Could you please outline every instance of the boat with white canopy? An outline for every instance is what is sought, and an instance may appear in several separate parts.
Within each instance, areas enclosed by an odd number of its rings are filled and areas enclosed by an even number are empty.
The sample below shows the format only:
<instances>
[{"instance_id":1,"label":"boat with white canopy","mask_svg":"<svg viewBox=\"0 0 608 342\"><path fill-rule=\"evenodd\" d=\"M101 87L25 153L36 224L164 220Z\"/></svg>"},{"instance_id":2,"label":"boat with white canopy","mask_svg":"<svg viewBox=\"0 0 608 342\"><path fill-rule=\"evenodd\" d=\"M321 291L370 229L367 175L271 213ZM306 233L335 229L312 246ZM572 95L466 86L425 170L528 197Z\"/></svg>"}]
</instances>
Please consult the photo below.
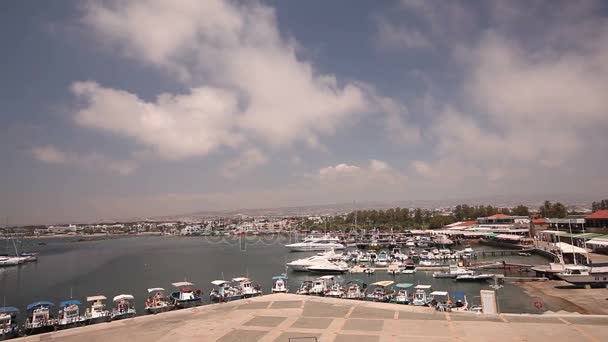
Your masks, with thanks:
<instances>
[{"instance_id":1,"label":"boat with white canopy","mask_svg":"<svg viewBox=\"0 0 608 342\"><path fill-rule=\"evenodd\" d=\"M58 329L65 329L75 327L84 324L86 320L85 316L80 315L80 308L81 302L77 300L66 300L59 303L60 308L58 313L57 324Z\"/></svg>"},{"instance_id":2,"label":"boat with white canopy","mask_svg":"<svg viewBox=\"0 0 608 342\"><path fill-rule=\"evenodd\" d=\"M185 281L181 282L172 283L172 286L177 290L171 293L170 297L174 304L176 309L186 308L193 307L201 305L203 301L202 296L202 291L199 289L194 290L194 284L190 282Z\"/></svg>"},{"instance_id":3,"label":"boat with white canopy","mask_svg":"<svg viewBox=\"0 0 608 342\"><path fill-rule=\"evenodd\" d=\"M113 297L114 306L112 312L112 320L118 320L122 319L131 318L136 315L136 311L134 307L134 296L129 294L121 294Z\"/></svg>"},{"instance_id":4,"label":"boat with white canopy","mask_svg":"<svg viewBox=\"0 0 608 342\"><path fill-rule=\"evenodd\" d=\"M86 299L89 304L85 312L85 318L87 324L94 324L104 322L109 322L111 319L111 311L107 310L104 301L108 299L104 295L88 296Z\"/></svg>"},{"instance_id":5,"label":"boat with white canopy","mask_svg":"<svg viewBox=\"0 0 608 342\"><path fill-rule=\"evenodd\" d=\"M151 288L147 289L149 295L148 296L145 303L145 312L151 314L155 314L173 310L175 307L174 303L165 295L165 289L158 287L156 288Z\"/></svg>"}]
</instances>

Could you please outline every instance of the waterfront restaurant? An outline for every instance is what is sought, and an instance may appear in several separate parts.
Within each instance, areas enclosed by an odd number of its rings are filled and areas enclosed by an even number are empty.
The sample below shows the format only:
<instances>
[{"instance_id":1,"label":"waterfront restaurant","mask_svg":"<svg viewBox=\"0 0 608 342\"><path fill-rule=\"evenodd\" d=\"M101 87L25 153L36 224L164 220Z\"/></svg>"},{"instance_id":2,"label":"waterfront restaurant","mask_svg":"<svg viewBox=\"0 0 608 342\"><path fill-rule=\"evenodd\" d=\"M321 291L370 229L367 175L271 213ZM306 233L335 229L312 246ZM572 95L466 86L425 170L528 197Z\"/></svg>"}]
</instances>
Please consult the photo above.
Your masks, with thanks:
<instances>
[{"instance_id":1,"label":"waterfront restaurant","mask_svg":"<svg viewBox=\"0 0 608 342\"><path fill-rule=\"evenodd\" d=\"M526 225L530 223L530 218L527 216L516 216L506 215L501 213L485 217L477 218L477 223L480 225L518 225L516 224L522 225Z\"/></svg>"},{"instance_id":2,"label":"waterfront restaurant","mask_svg":"<svg viewBox=\"0 0 608 342\"><path fill-rule=\"evenodd\" d=\"M599 229L606 229L605 233L608 233L608 210L599 210L595 212L586 216L585 215L586 226L592 230Z\"/></svg>"}]
</instances>

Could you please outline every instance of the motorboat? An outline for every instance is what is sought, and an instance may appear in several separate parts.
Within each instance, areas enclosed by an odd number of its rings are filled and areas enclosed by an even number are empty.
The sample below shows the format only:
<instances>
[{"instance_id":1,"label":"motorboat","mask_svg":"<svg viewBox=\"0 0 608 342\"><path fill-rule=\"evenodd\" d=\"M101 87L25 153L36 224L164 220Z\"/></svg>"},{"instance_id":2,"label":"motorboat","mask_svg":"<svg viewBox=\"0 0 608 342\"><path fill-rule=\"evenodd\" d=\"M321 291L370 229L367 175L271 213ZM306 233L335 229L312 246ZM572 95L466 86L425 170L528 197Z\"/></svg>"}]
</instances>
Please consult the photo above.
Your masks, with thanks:
<instances>
[{"instance_id":1,"label":"motorboat","mask_svg":"<svg viewBox=\"0 0 608 342\"><path fill-rule=\"evenodd\" d=\"M468 309L468 303L467 298L464 292L455 292L451 294L452 300L452 304L451 306L452 310L463 311L469 310Z\"/></svg>"},{"instance_id":2,"label":"motorboat","mask_svg":"<svg viewBox=\"0 0 608 342\"><path fill-rule=\"evenodd\" d=\"M416 306L428 306L431 302L433 298L430 294L432 287L431 285L416 285L414 288L415 290L412 301L412 304Z\"/></svg>"},{"instance_id":3,"label":"motorboat","mask_svg":"<svg viewBox=\"0 0 608 342\"><path fill-rule=\"evenodd\" d=\"M377 256L376 260L375 261L375 265L379 267L384 267L388 266L389 260L388 255L385 251L381 251Z\"/></svg>"},{"instance_id":4,"label":"motorboat","mask_svg":"<svg viewBox=\"0 0 608 342\"><path fill-rule=\"evenodd\" d=\"M85 318L87 324L94 324L104 322L109 322L111 319L111 311L107 310L104 302L107 298L104 295L88 296L87 301L89 304L85 312Z\"/></svg>"},{"instance_id":5,"label":"motorboat","mask_svg":"<svg viewBox=\"0 0 608 342\"><path fill-rule=\"evenodd\" d=\"M408 257L407 255L402 253L400 248L398 247L394 247L396 248L393 248L391 253L390 256L393 259L401 261L408 259Z\"/></svg>"},{"instance_id":6,"label":"motorboat","mask_svg":"<svg viewBox=\"0 0 608 342\"><path fill-rule=\"evenodd\" d=\"M397 292L394 296L392 301L397 304L409 304L411 300L411 297L408 292L408 289L412 287L414 285L410 283L400 283L395 285L395 288L397 288Z\"/></svg>"},{"instance_id":7,"label":"motorboat","mask_svg":"<svg viewBox=\"0 0 608 342\"><path fill-rule=\"evenodd\" d=\"M327 297L337 298L341 298L343 295L344 294L344 290L340 283L334 283L329 290L325 295Z\"/></svg>"},{"instance_id":8,"label":"motorboat","mask_svg":"<svg viewBox=\"0 0 608 342\"><path fill-rule=\"evenodd\" d=\"M145 312L151 314L155 314L173 310L175 307L174 303L165 295L165 289L160 287L156 288L151 288L147 289L149 295L148 296L145 303Z\"/></svg>"},{"instance_id":9,"label":"motorboat","mask_svg":"<svg viewBox=\"0 0 608 342\"><path fill-rule=\"evenodd\" d=\"M57 318L57 325L58 329L65 329L74 327L79 326L85 323L86 319L84 316L80 315L80 308L81 302L77 300L68 300L60 302L59 306L59 310Z\"/></svg>"},{"instance_id":10,"label":"motorboat","mask_svg":"<svg viewBox=\"0 0 608 342\"><path fill-rule=\"evenodd\" d=\"M25 323L25 333L28 335L43 333L53 331L55 327L55 320L51 312L50 308L54 306L53 302L45 301L40 301L28 305L27 308L28 315L27 319Z\"/></svg>"},{"instance_id":11,"label":"motorboat","mask_svg":"<svg viewBox=\"0 0 608 342\"><path fill-rule=\"evenodd\" d=\"M288 292L288 288L286 285L286 281L288 277L284 275L279 275L281 276L276 276L271 279L275 281L274 285L271 290L272 293L286 293Z\"/></svg>"},{"instance_id":12,"label":"motorboat","mask_svg":"<svg viewBox=\"0 0 608 342\"><path fill-rule=\"evenodd\" d=\"M493 274L465 274L463 275L458 275L455 279L456 281L469 282L483 282L494 278L496 276Z\"/></svg>"},{"instance_id":13,"label":"motorboat","mask_svg":"<svg viewBox=\"0 0 608 342\"><path fill-rule=\"evenodd\" d=\"M392 297L392 291L388 288L395 282L391 281L380 281L374 283L370 285L371 291L366 294L365 300L369 301L380 302L389 302Z\"/></svg>"},{"instance_id":14,"label":"motorboat","mask_svg":"<svg viewBox=\"0 0 608 342\"><path fill-rule=\"evenodd\" d=\"M6 256L0 256L0 267L5 266L16 266L23 262L23 260L19 258Z\"/></svg>"},{"instance_id":15,"label":"motorboat","mask_svg":"<svg viewBox=\"0 0 608 342\"><path fill-rule=\"evenodd\" d=\"M363 272L368 275L371 275L375 273L375 268L371 267L366 267Z\"/></svg>"},{"instance_id":16,"label":"motorboat","mask_svg":"<svg viewBox=\"0 0 608 342\"><path fill-rule=\"evenodd\" d=\"M414 274L416 271L416 266L413 264L406 264L402 270L401 271L402 274Z\"/></svg>"},{"instance_id":17,"label":"motorboat","mask_svg":"<svg viewBox=\"0 0 608 342\"><path fill-rule=\"evenodd\" d=\"M312 266L307 267L308 271L316 273L326 273L330 274L339 273L344 273L349 271L348 265L344 262L331 262L326 260L326 261L318 263Z\"/></svg>"},{"instance_id":18,"label":"motorboat","mask_svg":"<svg viewBox=\"0 0 608 342\"><path fill-rule=\"evenodd\" d=\"M0 307L0 340L4 340L12 338L17 337L19 333L19 330L17 321L17 317L20 311L17 307Z\"/></svg>"},{"instance_id":19,"label":"motorboat","mask_svg":"<svg viewBox=\"0 0 608 342\"><path fill-rule=\"evenodd\" d=\"M299 289L297 290L296 294L305 295L309 295L312 288L315 282L306 280L307 281L303 281Z\"/></svg>"},{"instance_id":20,"label":"motorboat","mask_svg":"<svg viewBox=\"0 0 608 342\"><path fill-rule=\"evenodd\" d=\"M284 246L293 252L319 251L323 251L332 249L339 250L346 248L344 245L340 243L338 239L327 235L319 238L310 238L306 239L302 242L290 244Z\"/></svg>"},{"instance_id":21,"label":"motorboat","mask_svg":"<svg viewBox=\"0 0 608 342\"><path fill-rule=\"evenodd\" d=\"M343 298L348 299L353 299L357 300L362 299L364 298L364 294L362 289L363 285L358 282L354 280L352 280L346 284L346 290L344 291Z\"/></svg>"},{"instance_id":22,"label":"motorboat","mask_svg":"<svg viewBox=\"0 0 608 342\"><path fill-rule=\"evenodd\" d=\"M312 288L310 289L309 294L313 295L317 295L324 296L330 289L334 284L335 282L335 277L331 275L327 275L317 278L314 282Z\"/></svg>"},{"instance_id":23,"label":"motorboat","mask_svg":"<svg viewBox=\"0 0 608 342\"><path fill-rule=\"evenodd\" d=\"M292 271L299 272L309 272L308 267L309 267L328 262L333 255L329 253L323 253L323 254L295 260L290 262L286 264Z\"/></svg>"},{"instance_id":24,"label":"motorboat","mask_svg":"<svg viewBox=\"0 0 608 342\"><path fill-rule=\"evenodd\" d=\"M210 292L209 296L212 303L227 302L240 299L242 298L241 291L237 288L231 286L230 282L225 280L215 280L210 283L213 285L213 289Z\"/></svg>"},{"instance_id":25,"label":"motorboat","mask_svg":"<svg viewBox=\"0 0 608 342\"><path fill-rule=\"evenodd\" d=\"M574 285L581 286L604 286L608 285L608 263L603 263L601 264L592 264L588 266L582 265L564 265L564 271L558 274L558 277Z\"/></svg>"},{"instance_id":26,"label":"motorboat","mask_svg":"<svg viewBox=\"0 0 608 342\"><path fill-rule=\"evenodd\" d=\"M258 284L254 285L250 279L245 277L238 277L232 279L232 286L240 292L241 298L249 298L262 295L262 290Z\"/></svg>"},{"instance_id":27,"label":"motorboat","mask_svg":"<svg viewBox=\"0 0 608 342\"><path fill-rule=\"evenodd\" d=\"M434 307L438 311L451 311L452 302L451 301L449 293L446 291L434 291L430 293L430 297L432 297L432 300L430 305Z\"/></svg>"},{"instance_id":28,"label":"motorboat","mask_svg":"<svg viewBox=\"0 0 608 342\"><path fill-rule=\"evenodd\" d=\"M171 293L170 297L174 304L176 309L186 308L191 307L199 306L203 303L202 292L200 289L194 290L193 288L194 284L186 281L181 282L176 282L171 285L177 290Z\"/></svg>"},{"instance_id":29,"label":"motorboat","mask_svg":"<svg viewBox=\"0 0 608 342\"><path fill-rule=\"evenodd\" d=\"M400 274L401 272L399 265L392 264L388 266L388 268L387 273L394 276Z\"/></svg>"},{"instance_id":30,"label":"motorboat","mask_svg":"<svg viewBox=\"0 0 608 342\"><path fill-rule=\"evenodd\" d=\"M355 265L351 268L350 268L349 272L355 274L362 273L366 270L367 266L365 265Z\"/></svg>"},{"instance_id":31,"label":"motorboat","mask_svg":"<svg viewBox=\"0 0 608 342\"><path fill-rule=\"evenodd\" d=\"M475 273L474 271L468 270L465 268L457 266L450 266L449 271L447 272L434 272L432 276L435 278L455 278L462 275L474 275Z\"/></svg>"},{"instance_id":32,"label":"motorboat","mask_svg":"<svg viewBox=\"0 0 608 342\"><path fill-rule=\"evenodd\" d=\"M408 239L406 242L405 246L408 247L415 247L416 245L416 243L414 239Z\"/></svg>"},{"instance_id":33,"label":"motorboat","mask_svg":"<svg viewBox=\"0 0 608 342\"><path fill-rule=\"evenodd\" d=\"M112 320L118 320L135 317L136 311L134 307L134 302L133 304L134 299L133 295L127 294L121 294L113 297L114 306L112 310Z\"/></svg>"}]
</instances>

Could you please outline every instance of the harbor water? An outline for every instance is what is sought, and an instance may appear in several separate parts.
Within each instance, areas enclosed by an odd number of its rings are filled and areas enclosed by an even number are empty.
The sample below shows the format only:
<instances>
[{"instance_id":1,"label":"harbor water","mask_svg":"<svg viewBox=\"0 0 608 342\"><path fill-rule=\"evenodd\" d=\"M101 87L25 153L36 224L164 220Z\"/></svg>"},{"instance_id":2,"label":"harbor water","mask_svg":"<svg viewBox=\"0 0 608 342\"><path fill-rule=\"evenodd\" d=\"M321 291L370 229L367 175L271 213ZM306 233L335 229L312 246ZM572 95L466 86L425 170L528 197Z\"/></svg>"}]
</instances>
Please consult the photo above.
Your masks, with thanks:
<instances>
[{"instance_id":1,"label":"harbor water","mask_svg":"<svg viewBox=\"0 0 608 342\"><path fill-rule=\"evenodd\" d=\"M66 238L27 239L20 242L23 250L40 253L37 262L26 263L20 266L0 268L0 304L24 309L30 303L41 300L48 300L56 303L70 298L77 299L84 303L86 296L101 294L111 299L118 294L131 294L135 296L138 315L144 314L144 302L147 295L147 288L162 287L170 291L172 282L188 280L204 291L205 303L209 302L208 294L213 286L209 283L216 279L229 279L241 276L246 276L259 283L265 293L269 293L272 286L272 277L285 272L285 262L304 257L313 253L291 253L283 246L290 241L284 237L249 237L235 238L143 236L121 237L83 239L78 237ZM434 279L431 272L418 271L413 275L398 275L394 277L381 270L372 275L360 274L345 274L341 276L347 281L353 278L360 279L369 284L381 280L393 280L397 283L431 284L434 290L454 292L464 292L472 305L480 303L479 294L480 289L490 289L490 283L463 283L448 279ZM539 312L534 306L534 300L516 285L507 283L498 292L499 304L502 312ZM476 261L504 260L524 264L546 264L547 261L537 256L516 256L479 257ZM294 293L303 280L311 280L315 278L313 274L288 272L290 293ZM492 250L490 246L473 246L474 249ZM560 308L543 307L547 310L559 310ZM3 242L0 251L6 248Z\"/></svg>"}]
</instances>

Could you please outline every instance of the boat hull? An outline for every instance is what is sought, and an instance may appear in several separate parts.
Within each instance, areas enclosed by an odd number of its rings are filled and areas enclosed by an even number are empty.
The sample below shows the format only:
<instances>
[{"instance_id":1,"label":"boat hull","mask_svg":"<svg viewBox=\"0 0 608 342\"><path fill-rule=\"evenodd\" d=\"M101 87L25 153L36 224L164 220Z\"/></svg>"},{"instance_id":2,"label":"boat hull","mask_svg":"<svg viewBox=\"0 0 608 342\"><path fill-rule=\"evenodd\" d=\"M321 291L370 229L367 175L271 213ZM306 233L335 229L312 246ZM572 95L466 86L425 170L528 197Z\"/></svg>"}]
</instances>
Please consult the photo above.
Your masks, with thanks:
<instances>
[{"instance_id":1,"label":"boat hull","mask_svg":"<svg viewBox=\"0 0 608 342\"><path fill-rule=\"evenodd\" d=\"M85 324L88 325L110 322L112 320L111 316L107 315L109 316L101 316L92 318L88 318L85 320Z\"/></svg>"},{"instance_id":2,"label":"boat hull","mask_svg":"<svg viewBox=\"0 0 608 342\"><path fill-rule=\"evenodd\" d=\"M145 308L145 312L149 314L154 314L166 312L173 310L175 308L174 305L166 305L168 306L152 307L147 307Z\"/></svg>"},{"instance_id":3,"label":"boat hull","mask_svg":"<svg viewBox=\"0 0 608 342\"><path fill-rule=\"evenodd\" d=\"M24 330L26 335L33 335L45 333L55 331L55 326L53 325L44 325L46 326L42 326L30 328L26 327Z\"/></svg>"},{"instance_id":4,"label":"boat hull","mask_svg":"<svg viewBox=\"0 0 608 342\"><path fill-rule=\"evenodd\" d=\"M175 300L175 309L179 309L188 308L194 307L202 305L202 299L198 298L200 299L184 300Z\"/></svg>"},{"instance_id":5,"label":"boat hull","mask_svg":"<svg viewBox=\"0 0 608 342\"><path fill-rule=\"evenodd\" d=\"M570 283L577 286L596 286L601 287L608 286L608 273L598 273L600 274L580 275L558 275L561 279Z\"/></svg>"},{"instance_id":6,"label":"boat hull","mask_svg":"<svg viewBox=\"0 0 608 342\"><path fill-rule=\"evenodd\" d=\"M0 332L0 341L2 341L18 337L19 336L19 332L17 327L14 327L10 330L12 331L4 332Z\"/></svg>"},{"instance_id":7,"label":"boat hull","mask_svg":"<svg viewBox=\"0 0 608 342\"><path fill-rule=\"evenodd\" d=\"M135 317L136 313L134 312L127 312L123 313L115 314L112 315L112 319L113 321L118 320L126 319Z\"/></svg>"}]
</instances>

